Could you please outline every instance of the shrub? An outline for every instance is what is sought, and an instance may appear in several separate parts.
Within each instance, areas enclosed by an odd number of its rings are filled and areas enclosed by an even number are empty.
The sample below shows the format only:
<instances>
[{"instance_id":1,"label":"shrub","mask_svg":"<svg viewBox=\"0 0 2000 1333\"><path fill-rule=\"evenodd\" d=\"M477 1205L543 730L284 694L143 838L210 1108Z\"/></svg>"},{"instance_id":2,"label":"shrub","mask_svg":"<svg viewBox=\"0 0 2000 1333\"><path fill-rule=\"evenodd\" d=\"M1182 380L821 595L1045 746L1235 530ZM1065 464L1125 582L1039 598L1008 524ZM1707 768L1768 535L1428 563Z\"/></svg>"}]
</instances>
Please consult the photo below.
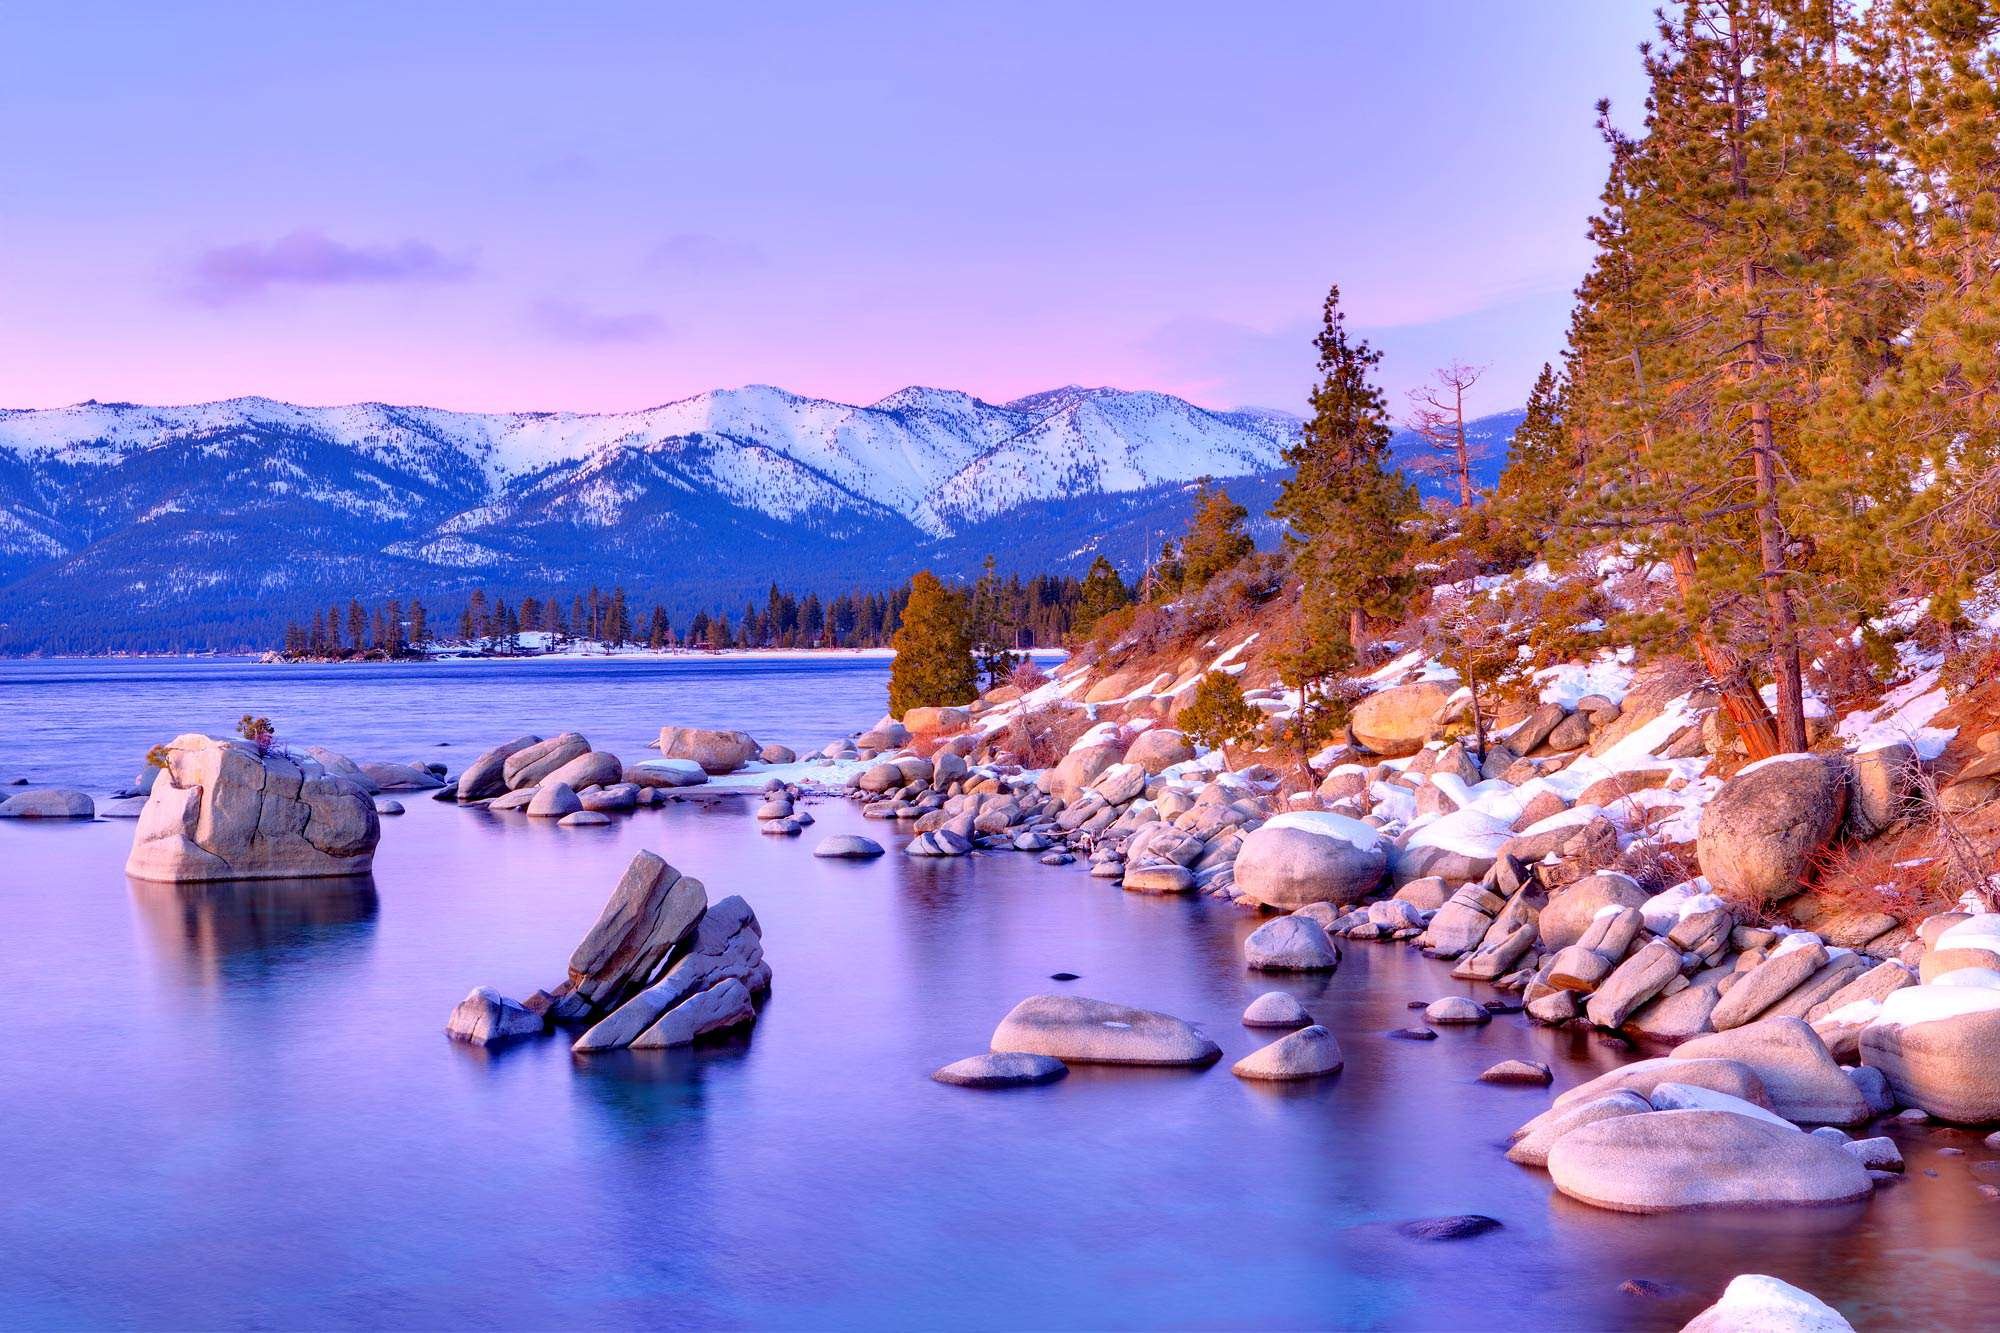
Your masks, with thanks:
<instances>
[{"instance_id":1,"label":"shrub","mask_svg":"<svg viewBox=\"0 0 2000 1333\"><path fill-rule=\"evenodd\" d=\"M1032 660L1023 658L1008 675L1006 683L1025 694L1046 685L1050 679L1048 673Z\"/></svg>"},{"instance_id":2,"label":"shrub","mask_svg":"<svg viewBox=\"0 0 2000 1333\"><path fill-rule=\"evenodd\" d=\"M998 738L1000 744L1015 754L1025 767L1046 768L1058 763L1092 724L1086 710L1061 703L1053 703L1025 709Z\"/></svg>"},{"instance_id":3,"label":"shrub","mask_svg":"<svg viewBox=\"0 0 2000 1333\"><path fill-rule=\"evenodd\" d=\"M257 746L260 751L268 750L275 740L275 727L268 718L251 715L246 713L240 718L237 729L239 736Z\"/></svg>"},{"instance_id":4,"label":"shrub","mask_svg":"<svg viewBox=\"0 0 2000 1333\"><path fill-rule=\"evenodd\" d=\"M1238 683L1231 674L1211 670L1197 682L1192 698L1177 720L1185 732L1198 743L1212 750L1225 751L1228 744L1245 742L1251 738L1262 724L1263 715L1248 704Z\"/></svg>"}]
</instances>

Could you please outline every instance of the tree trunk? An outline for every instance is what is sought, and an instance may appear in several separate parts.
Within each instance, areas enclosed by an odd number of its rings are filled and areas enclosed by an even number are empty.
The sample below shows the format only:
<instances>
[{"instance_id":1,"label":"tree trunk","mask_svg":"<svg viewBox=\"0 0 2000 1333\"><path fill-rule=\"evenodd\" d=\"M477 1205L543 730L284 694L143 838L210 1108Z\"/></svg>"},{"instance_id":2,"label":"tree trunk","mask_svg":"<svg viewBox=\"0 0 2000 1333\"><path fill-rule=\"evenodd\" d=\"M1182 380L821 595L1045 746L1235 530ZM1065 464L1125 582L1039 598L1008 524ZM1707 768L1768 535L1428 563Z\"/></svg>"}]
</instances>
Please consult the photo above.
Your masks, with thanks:
<instances>
[{"instance_id":1,"label":"tree trunk","mask_svg":"<svg viewBox=\"0 0 2000 1333\"><path fill-rule=\"evenodd\" d=\"M1803 751L1807 749L1800 651L1795 613L1786 579L1787 572L1782 525L1778 509L1775 457L1769 404L1760 399L1752 403L1752 430L1756 485L1760 577L1769 629L1771 670L1776 686L1778 736L1787 751Z\"/></svg>"},{"instance_id":2,"label":"tree trunk","mask_svg":"<svg viewBox=\"0 0 2000 1333\"><path fill-rule=\"evenodd\" d=\"M1694 647L1704 667L1721 692L1721 705L1741 736L1747 757L1753 761L1784 752L1776 723L1737 653L1717 640L1706 623L1694 632ZM1677 588L1685 604L1691 598L1696 562L1691 546L1684 544L1676 548L1670 563Z\"/></svg>"},{"instance_id":3,"label":"tree trunk","mask_svg":"<svg viewBox=\"0 0 2000 1333\"><path fill-rule=\"evenodd\" d=\"M1466 435L1462 388L1454 385L1454 411L1456 430L1456 456L1458 475L1459 499L1458 504L1460 509L1469 509L1472 504L1469 446Z\"/></svg>"}]
</instances>

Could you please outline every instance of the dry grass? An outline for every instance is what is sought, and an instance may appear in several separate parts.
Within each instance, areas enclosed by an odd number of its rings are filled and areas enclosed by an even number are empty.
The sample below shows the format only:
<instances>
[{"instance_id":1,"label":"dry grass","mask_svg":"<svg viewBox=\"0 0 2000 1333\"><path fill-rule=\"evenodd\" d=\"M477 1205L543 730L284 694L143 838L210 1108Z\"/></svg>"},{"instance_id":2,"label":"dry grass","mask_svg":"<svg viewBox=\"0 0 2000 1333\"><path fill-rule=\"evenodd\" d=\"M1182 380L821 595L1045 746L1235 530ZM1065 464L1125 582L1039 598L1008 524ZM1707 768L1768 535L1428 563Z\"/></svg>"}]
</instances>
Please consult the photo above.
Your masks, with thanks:
<instances>
[{"instance_id":1,"label":"dry grass","mask_svg":"<svg viewBox=\"0 0 2000 1333\"><path fill-rule=\"evenodd\" d=\"M1823 851L1814 861L1812 897L1832 910L1882 911L1908 923L1948 908L1957 896L1952 890L1950 861L1924 850L1933 840L1928 830L1917 829L1902 837L1884 837L1861 843L1840 843Z\"/></svg>"},{"instance_id":2,"label":"dry grass","mask_svg":"<svg viewBox=\"0 0 2000 1333\"><path fill-rule=\"evenodd\" d=\"M1025 767L1044 768L1058 763L1069 751L1071 746L1093 725L1085 709L1064 704L1047 704L1037 707L1023 709L1013 722L994 737L992 744L1015 755Z\"/></svg>"}]
</instances>

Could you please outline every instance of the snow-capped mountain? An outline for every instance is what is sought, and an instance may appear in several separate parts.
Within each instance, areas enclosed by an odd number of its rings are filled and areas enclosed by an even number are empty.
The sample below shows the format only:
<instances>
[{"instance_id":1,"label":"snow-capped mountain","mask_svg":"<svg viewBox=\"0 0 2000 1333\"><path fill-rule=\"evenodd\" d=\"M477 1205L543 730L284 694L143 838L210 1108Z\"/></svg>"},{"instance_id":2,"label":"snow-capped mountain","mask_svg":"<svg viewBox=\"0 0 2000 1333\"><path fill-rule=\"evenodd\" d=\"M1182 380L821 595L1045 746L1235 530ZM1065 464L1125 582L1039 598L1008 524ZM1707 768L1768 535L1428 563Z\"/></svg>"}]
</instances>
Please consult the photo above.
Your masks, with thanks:
<instances>
[{"instance_id":1,"label":"snow-capped mountain","mask_svg":"<svg viewBox=\"0 0 2000 1333\"><path fill-rule=\"evenodd\" d=\"M1067 387L996 405L957 391L913 387L860 407L754 386L707 393L631 414L469 413L376 404L308 408L255 397L175 408L92 402L53 410L0 411L0 649L80 642L52 628L88 614L101 626L134 626L124 646L217 641L186 630L280 620L331 596L443 595L477 581L522 589L591 581L653 587L674 606L720 606L776 578L799 586L889 583L976 532L988 540L1023 505L1083 559L1117 534L1096 529L1109 511L1083 503L1066 534L1059 516L1066 504L1128 497L1111 510L1140 514L1201 476L1244 477L1272 470L1300 423L1278 412L1210 412L1167 394Z\"/></svg>"}]
</instances>

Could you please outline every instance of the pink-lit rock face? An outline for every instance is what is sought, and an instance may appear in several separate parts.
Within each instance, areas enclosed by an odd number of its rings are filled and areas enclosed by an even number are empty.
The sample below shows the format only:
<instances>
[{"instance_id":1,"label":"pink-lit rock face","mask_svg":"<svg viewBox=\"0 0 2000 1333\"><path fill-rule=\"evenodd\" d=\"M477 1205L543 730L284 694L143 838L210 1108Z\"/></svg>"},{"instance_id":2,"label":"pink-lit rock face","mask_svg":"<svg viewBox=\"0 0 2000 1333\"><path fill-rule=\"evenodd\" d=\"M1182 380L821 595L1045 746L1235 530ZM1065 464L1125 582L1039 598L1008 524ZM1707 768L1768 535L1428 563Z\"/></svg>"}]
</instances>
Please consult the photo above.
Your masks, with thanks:
<instances>
[{"instance_id":1,"label":"pink-lit rock face","mask_svg":"<svg viewBox=\"0 0 2000 1333\"><path fill-rule=\"evenodd\" d=\"M327 773L317 762L243 742L187 733L168 745L166 766L140 816L125 873L139 879L168 882L244 879L310 878L368 873L381 829L371 797L355 782Z\"/></svg>"}]
</instances>

